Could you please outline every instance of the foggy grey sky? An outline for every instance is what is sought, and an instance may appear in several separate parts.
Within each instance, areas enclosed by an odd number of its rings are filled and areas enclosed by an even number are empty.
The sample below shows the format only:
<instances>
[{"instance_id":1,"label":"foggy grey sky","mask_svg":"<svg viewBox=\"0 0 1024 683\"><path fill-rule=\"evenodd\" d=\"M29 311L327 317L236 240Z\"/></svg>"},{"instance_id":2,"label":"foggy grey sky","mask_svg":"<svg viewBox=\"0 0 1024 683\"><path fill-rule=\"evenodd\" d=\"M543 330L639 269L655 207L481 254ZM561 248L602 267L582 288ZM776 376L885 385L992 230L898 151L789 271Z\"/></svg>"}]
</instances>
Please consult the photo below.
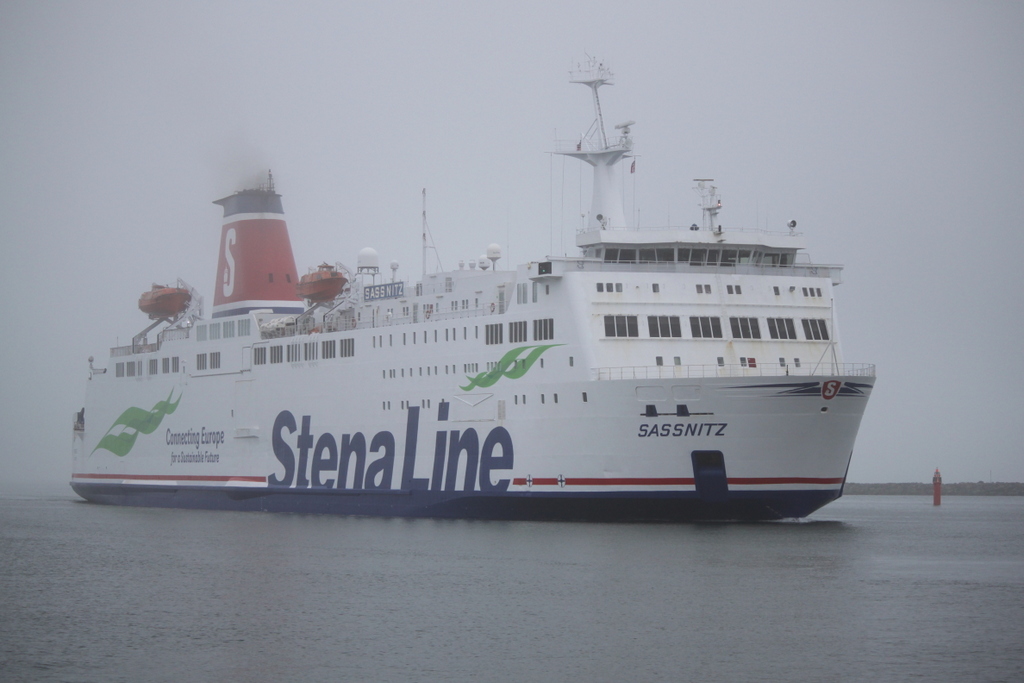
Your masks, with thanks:
<instances>
[{"instance_id":1,"label":"foggy grey sky","mask_svg":"<svg viewBox=\"0 0 1024 683\"><path fill-rule=\"evenodd\" d=\"M299 271L325 260L354 264L358 249L373 245L384 263L397 258L404 278L419 278L420 189L427 187L429 222L445 267L479 255L490 241L504 245L510 265L571 246L579 208L579 166L547 155L555 138L577 136L593 119L586 89L566 83L569 66L589 52L613 66L617 84L601 92L607 122L636 119L636 207L644 224L701 222L692 178L715 178L724 200L723 225L777 229L796 218L815 262L846 265L836 304L846 361L878 364L878 385L866 412L849 475L850 481L926 481L938 466L947 481L1024 480L1022 261L1024 245L1024 4L1017 2L603 2L288 2L16 2L0 1L0 270L4 287L0 463L4 488L29 480L61 487L70 477L71 414L83 404L88 356L106 366L109 347L126 342L148 322L135 303L150 283L183 277L212 301L221 209L211 204L271 168L281 191Z\"/></svg>"}]
</instances>

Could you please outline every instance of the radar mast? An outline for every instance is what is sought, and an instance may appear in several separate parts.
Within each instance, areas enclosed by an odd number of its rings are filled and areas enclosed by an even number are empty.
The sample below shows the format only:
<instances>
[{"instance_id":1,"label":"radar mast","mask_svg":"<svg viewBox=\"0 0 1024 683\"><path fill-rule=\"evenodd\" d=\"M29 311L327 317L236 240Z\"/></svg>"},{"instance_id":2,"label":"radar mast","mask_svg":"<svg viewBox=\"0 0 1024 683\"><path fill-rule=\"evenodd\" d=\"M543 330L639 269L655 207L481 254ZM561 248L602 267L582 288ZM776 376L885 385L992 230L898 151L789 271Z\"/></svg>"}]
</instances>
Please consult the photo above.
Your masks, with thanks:
<instances>
[{"instance_id":1,"label":"radar mast","mask_svg":"<svg viewBox=\"0 0 1024 683\"><path fill-rule=\"evenodd\" d=\"M632 141L629 128L636 123L631 121L614 126L619 132L619 138L609 143L605 130L598 90L602 85L613 85L613 74L610 68L595 58L589 57L584 64L578 64L575 70L570 72L570 82L586 85L591 88L596 118L589 131L575 142L574 149L560 149L556 153L576 158L594 167L592 204L587 229L627 228L621 194L615 191L615 167L624 158L631 157Z\"/></svg>"},{"instance_id":2,"label":"radar mast","mask_svg":"<svg viewBox=\"0 0 1024 683\"><path fill-rule=\"evenodd\" d=\"M722 207L722 203L716 186L709 184L715 181L709 178L699 178L694 180L697 184L693 189L701 198L701 202L703 218L702 221L704 229L713 231L720 232L720 227L717 223L717 216Z\"/></svg>"}]
</instances>

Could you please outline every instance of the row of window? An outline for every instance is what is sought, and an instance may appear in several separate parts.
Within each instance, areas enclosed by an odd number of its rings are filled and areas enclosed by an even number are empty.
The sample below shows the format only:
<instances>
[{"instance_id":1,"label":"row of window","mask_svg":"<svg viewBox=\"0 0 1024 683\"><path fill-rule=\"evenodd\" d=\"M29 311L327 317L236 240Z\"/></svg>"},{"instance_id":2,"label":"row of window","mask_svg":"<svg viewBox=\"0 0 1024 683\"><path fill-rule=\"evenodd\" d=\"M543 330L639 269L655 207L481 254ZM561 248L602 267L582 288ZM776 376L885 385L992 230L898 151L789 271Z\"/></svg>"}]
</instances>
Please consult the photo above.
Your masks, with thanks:
<instances>
[{"instance_id":1,"label":"row of window","mask_svg":"<svg viewBox=\"0 0 1024 683\"><path fill-rule=\"evenodd\" d=\"M538 299L538 293L539 285L536 281L531 283L517 283L516 288L517 304L537 303Z\"/></svg>"},{"instance_id":2,"label":"row of window","mask_svg":"<svg viewBox=\"0 0 1024 683\"><path fill-rule=\"evenodd\" d=\"M162 367L162 374L177 373L180 371L180 362L178 357L167 357L160 359L149 359L148 364L148 375L157 375ZM131 377L143 375L143 366L142 361L130 361L128 362L119 362L115 364L115 377Z\"/></svg>"},{"instance_id":3,"label":"row of window","mask_svg":"<svg viewBox=\"0 0 1024 683\"><path fill-rule=\"evenodd\" d=\"M208 369L213 370L221 368L221 352L210 352L209 354L205 353L197 354L196 359L196 371L203 371Z\"/></svg>"},{"instance_id":4,"label":"row of window","mask_svg":"<svg viewBox=\"0 0 1024 683\"><path fill-rule=\"evenodd\" d=\"M514 405L519 405L520 403L525 406L527 403L527 394L518 395L517 393L514 397ZM545 405L546 401L546 395L542 393L540 396L540 403ZM553 399L553 403L558 403L558 396L557 392L552 394ZM584 401L586 400L584 397Z\"/></svg>"},{"instance_id":5,"label":"row of window","mask_svg":"<svg viewBox=\"0 0 1024 683\"><path fill-rule=\"evenodd\" d=\"M404 368L388 369L382 371L383 379L412 377L416 376L415 369L411 367L407 369L403 367ZM418 371L420 376L440 375L438 366L419 366ZM444 365L444 374L458 374L456 370L456 365L448 365ZM464 364L464 367L478 367L478 364ZM465 373L469 374L468 369ZM476 370L471 371L476 373Z\"/></svg>"},{"instance_id":6,"label":"row of window","mask_svg":"<svg viewBox=\"0 0 1024 683\"><path fill-rule=\"evenodd\" d=\"M434 343L440 342L442 333L444 342L453 342L458 340L457 328L450 328L406 332L401 333L401 345L428 343L432 334ZM550 340L554 338L553 318L532 320L533 341ZM500 344L504 342L503 322L485 326L485 340L487 344ZM527 329L525 321L509 322L509 338L512 343L518 343L527 341ZM379 334L371 337L372 348L378 348L391 347L397 345L396 334L388 334L386 346L384 342L385 335ZM463 327L462 340L468 340L468 327ZM474 339L479 339L479 326L474 326Z\"/></svg>"},{"instance_id":7,"label":"row of window","mask_svg":"<svg viewBox=\"0 0 1024 683\"><path fill-rule=\"evenodd\" d=\"M242 319L238 320L232 320L202 324L196 326L196 341L203 342L210 340L226 339L228 338L249 336L251 332L251 319Z\"/></svg>"},{"instance_id":8,"label":"row of window","mask_svg":"<svg viewBox=\"0 0 1024 683\"><path fill-rule=\"evenodd\" d=\"M527 394L517 394L513 396L514 401L514 405L527 405ZM419 406L424 409L431 409L431 399L420 399ZM415 402L404 400L399 403L400 410L406 410ZM382 401L381 406L382 410L392 410L391 401ZM541 392L539 396L541 404L546 404L548 395ZM552 393L551 396L553 404L559 404L558 393ZM582 403L588 402L587 392L581 392ZM503 412L504 408L500 407L498 412ZM504 399L498 402L503 405ZM445 403L442 398L441 403Z\"/></svg>"},{"instance_id":9,"label":"row of window","mask_svg":"<svg viewBox=\"0 0 1024 683\"><path fill-rule=\"evenodd\" d=\"M424 344L428 343L430 331L424 329L422 333L418 332L403 332L401 336L401 345L407 345L411 342L414 345L421 342ZM444 328L444 342L453 342L458 339L457 332L457 328ZM372 336L371 341L373 348L384 348L384 334ZM434 343L440 342L440 330L432 330ZM395 334L388 334L388 346L395 346ZM479 326L474 326L474 338L479 339ZM468 339L468 328L463 326L463 340Z\"/></svg>"},{"instance_id":10,"label":"row of window","mask_svg":"<svg viewBox=\"0 0 1024 683\"><path fill-rule=\"evenodd\" d=\"M553 318L534 320L532 325L533 341L539 341L554 339ZM510 343L522 343L527 341L527 321L508 322L508 338ZM490 345L503 344L503 333L504 327L503 322L485 325L485 344Z\"/></svg>"},{"instance_id":11,"label":"row of window","mask_svg":"<svg viewBox=\"0 0 1024 683\"><path fill-rule=\"evenodd\" d=\"M753 357L739 357L741 367L757 368L757 360ZM665 365L663 356L655 356L655 364L660 367ZM725 367L725 358L720 356L716 358L718 366ZM797 368L801 367L801 359L796 357L792 359L793 365ZM780 367L787 367L787 362L784 357L779 357L779 363ZM681 366L681 357L675 355L674 360L674 366Z\"/></svg>"},{"instance_id":12,"label":"row of window","mask_svg":"<svg viewBox=\"0 0 1024 683\"><path fill-rule=\"evenodd\" d=\"M739 264L752 264L781 266L793 264L794 255L790 253L769 252L747 249L722 249L659 247L654 248L608 248L604 250L603 261L611 263L685 263L695 266L731 266ZM602 257L600 248L596 255Z\"/></svg>"},{"instance_id":13,"label":"row of window","mask_svg":"<svg viewBox=\"0 0 1024 683\"><path fill-rule=\"evenodd\" d=\"M287 357L287 362L313 361L320 357L324 359L344 358L354 356L354 339L337 339L299 343L293 343L285 345L259 346L253 348L253 365L266 365L269 359L269 364L281 364Z\"/></svg>"},{"instance_id":14,"label":"row of window","mask_svg":"<svg viewBox=\"0 0 1024 683\"><path fill-rule=\"evenodd\" d=\"M598 282L596 285L596 291L600 293L607 292L609 293L614 292L621 293L624 289L622 283L606 283ZM823 297L821 288L809 287L802 287L804 297ZM734 295L738 295L742 294L742 286L729 284L725 286L727 294ZM696 284L696 292L699 294L712 294L712 286L709 284ZM654 293L660 292L660 283L653 283L651 286ZM781 291L779 286L773 286L774 295L781 295Z\"/></svg>"},{"instance_id":15,"label":"row of window","mask_svg":"<svg viewBox=\"0 0 1024 683\"><path fill-rule=\"evenodd\" d=\"M604 320L605 337L639 337L638 316L622 315L605 315ZM681 316L647 316L649 338L681 338ZM689 321L692 338L723 338L723 332L720 318L716 316L690 316ZM759 319L752 317L729 317L729 323L733 339L762 339ZM770 339L796 339L796 328L792 318L767 318ZM805 340L829 340L827 321L823 319L801 319Z\"/></svg>"},{"instance_id":16,"label":"row of window","mask_svg":"<svg viewBox=\"0 0 1024 683\"><path fill-rule=\"evenodd\" d=\"M410 377L440 375L439 366L421 366L417 368L399 368L382 370L383 379L392 379ZM474 375L480 372L480 363L464 363L462 373L468 376ZM515 359L504 369L508 371L525 367L526 359ZM500 366L500 361L486 361L485 366L485 371L490 371ZM444 365L444 374L458 374L456 365ZM574 356L569 356L568 361L569 368L574 366ZM539 367L544 368L546 362L544 358L539 358Z\"/></svg>"}]
</instances>

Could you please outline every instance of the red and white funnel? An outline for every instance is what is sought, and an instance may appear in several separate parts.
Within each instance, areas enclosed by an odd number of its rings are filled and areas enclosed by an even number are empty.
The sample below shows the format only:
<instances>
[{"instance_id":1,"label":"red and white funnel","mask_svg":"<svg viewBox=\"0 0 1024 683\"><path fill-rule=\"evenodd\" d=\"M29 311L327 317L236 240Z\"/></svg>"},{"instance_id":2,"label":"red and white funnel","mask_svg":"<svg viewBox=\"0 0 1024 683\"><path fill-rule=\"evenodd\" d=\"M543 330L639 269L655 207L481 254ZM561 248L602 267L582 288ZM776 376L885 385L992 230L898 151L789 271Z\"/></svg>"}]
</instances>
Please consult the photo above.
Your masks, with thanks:
<instances>
[{"instance_id":1,"label":"red and white funnel","mask_svg":"<svg viewBox=\"0 0 1024 683\"><path fill-rule=\"evenodd\" d=\"M280 195L274 191L272 176L268 174L268 184L254 189L244 190L214 202L224 208L224 213L212 318L242 314L255 309L271 309L276 313L301 313L304 309L296 292L297 274Z\"/></svg>"}]
</instances>

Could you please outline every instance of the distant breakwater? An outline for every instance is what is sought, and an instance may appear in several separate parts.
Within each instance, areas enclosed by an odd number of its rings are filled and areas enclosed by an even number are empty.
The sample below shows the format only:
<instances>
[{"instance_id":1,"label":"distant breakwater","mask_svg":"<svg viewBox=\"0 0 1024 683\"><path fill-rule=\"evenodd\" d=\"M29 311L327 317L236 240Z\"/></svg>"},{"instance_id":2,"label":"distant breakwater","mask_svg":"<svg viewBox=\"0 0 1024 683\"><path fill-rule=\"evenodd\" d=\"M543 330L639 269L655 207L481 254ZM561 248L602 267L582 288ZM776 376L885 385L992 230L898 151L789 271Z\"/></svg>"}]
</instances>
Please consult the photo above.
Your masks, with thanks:
<instances>
[{"instance_id":1,"label":"distant breakwater","mask_svg":"<svg viewBox=\"0 0 1024 683\"><path fill-rule=\"evenodd\" d=\"M1024 496L1024 483L1014 482L963 482L959 483L944 483L942 487L942 495L987 496ZM933 487L931 483L855 483L847 482L842 493L849 495L932 495Z\"/></svg>"}]
</instances>

